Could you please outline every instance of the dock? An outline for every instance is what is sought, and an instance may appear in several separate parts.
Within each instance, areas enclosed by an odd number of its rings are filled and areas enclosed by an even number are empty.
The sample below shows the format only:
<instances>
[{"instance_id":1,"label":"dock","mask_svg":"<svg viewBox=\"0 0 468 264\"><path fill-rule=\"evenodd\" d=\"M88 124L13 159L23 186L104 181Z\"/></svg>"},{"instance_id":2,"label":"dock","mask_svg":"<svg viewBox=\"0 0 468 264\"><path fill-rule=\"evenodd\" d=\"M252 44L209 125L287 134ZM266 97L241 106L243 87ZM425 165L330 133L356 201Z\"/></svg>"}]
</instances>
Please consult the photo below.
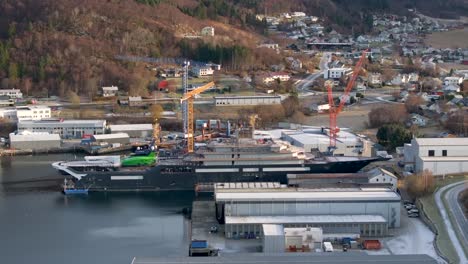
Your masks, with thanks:
<instances>
[{"instance_id":1,"label":"dock","mask_svg":"<svg viewBox=\"0 0 468 264\"><path fill-rule=\"evenodd\" d=\"M219 250L220 254L224 254L224 252L234 253L257 252L261 252L261 246L262 242L261 239L226 239L224 232L224 225L220 225L216 219L215 206L215 202L212 200L197 200L193 202L192 209L192 221L191 234L190 236L191 240L207 240L209 247ZM213 226L217 228L217 232L210 232Z\"/></svg>"}]
</instances>

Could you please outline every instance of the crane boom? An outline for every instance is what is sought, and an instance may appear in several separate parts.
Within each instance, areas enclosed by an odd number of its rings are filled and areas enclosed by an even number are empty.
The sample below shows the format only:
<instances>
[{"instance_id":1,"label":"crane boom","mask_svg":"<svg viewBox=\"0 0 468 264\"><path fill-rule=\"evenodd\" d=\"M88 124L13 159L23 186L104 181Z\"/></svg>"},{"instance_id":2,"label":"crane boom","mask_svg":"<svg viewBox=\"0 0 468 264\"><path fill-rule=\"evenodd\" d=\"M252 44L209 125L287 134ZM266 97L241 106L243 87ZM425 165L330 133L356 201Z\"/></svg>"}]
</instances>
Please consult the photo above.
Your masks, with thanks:
<instances>
[{"instance_id":1,"label":"crane boom","mask_svg":"<svg viewBox=\"0 0 468 264\"><path fill-rule=\"evenodd\" d=\"M336 141L339 130L337 126L337 116L342 110L349 96L349 94L352 89L363 64L367 50L364 50L359 60L356 64L354 68L353 73L348 82L343 95L337 108L333 99L332 89L332 85L329 83L326 84L328 95L329 106L330 124L329 131L330 141L329 152L331 153L336 147Z\"/></svg>"},{"instance_id":2,"label":"crane boom","mask_svg":"<svg viewBox=\"0 0 468 264\"><path fill-rule=\"evenodd\" d=\"M194 96L203 92L215 86L215 82L211 82L197 88L184 94L181 100L181 102L187 101L187 126L188 124L187 131L187 148L189 153L192 153L194 150L194 119L193 102Z\"/></svg>"}]
</instances>

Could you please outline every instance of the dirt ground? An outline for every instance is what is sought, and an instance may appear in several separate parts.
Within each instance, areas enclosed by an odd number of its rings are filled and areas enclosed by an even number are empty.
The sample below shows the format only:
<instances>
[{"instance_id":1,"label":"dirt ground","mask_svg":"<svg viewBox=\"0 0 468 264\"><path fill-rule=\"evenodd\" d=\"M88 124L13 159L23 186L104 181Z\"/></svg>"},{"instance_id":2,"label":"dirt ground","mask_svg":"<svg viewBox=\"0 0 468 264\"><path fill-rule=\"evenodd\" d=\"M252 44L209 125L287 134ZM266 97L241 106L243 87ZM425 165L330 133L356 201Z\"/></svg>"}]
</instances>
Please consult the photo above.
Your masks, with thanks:
<instances>
[{"instance_id":1,"label":"dirt ground","mask_svg":"<svg viewBox=\"0 0 468 264\"><path fill-rule=\"evenodd\" d=\"M338 115L337 120L338 127L349 128L356 132L361 132L367 129L366 124L368 120L368 114L374 106L370 105L361 105L357 106L354 106L348 110L346 109ZM306 119L305 125L318 126L329 126L329 114L327 113L311 116Z\"/></svg>"},{"instance_id":2,"label":"dirt ground","mask_svg":"<svg viewBox=\"0 0 468 264\"><path fill-rule=\"evenodd\" d=\"M468 38L468 26L463 29L443 32L436 32L432 34L427 36L425 43L432 46L434 48L468 48L468 42L466 41Z\"/></svg>"}]
</instances>

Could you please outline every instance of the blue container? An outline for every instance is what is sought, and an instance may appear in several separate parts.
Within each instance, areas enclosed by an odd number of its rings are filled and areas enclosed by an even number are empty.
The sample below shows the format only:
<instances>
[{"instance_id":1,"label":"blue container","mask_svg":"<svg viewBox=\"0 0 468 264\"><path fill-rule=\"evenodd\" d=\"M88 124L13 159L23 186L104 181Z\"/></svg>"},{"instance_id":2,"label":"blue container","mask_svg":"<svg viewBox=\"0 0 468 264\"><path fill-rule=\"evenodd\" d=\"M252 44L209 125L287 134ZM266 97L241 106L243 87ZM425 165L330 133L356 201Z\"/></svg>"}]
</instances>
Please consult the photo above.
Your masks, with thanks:
<instances>
[{"instance_id":1,"label":"blue container","mask_svg":"<svg viewBox=\"0 0 468 264\"><path fill-rule=\"evenodd\" d=\"M203 240L196 240L191 242L191 248L207 248L208 246L208 245L207 241Z\"/></svg>"}]
</instances>

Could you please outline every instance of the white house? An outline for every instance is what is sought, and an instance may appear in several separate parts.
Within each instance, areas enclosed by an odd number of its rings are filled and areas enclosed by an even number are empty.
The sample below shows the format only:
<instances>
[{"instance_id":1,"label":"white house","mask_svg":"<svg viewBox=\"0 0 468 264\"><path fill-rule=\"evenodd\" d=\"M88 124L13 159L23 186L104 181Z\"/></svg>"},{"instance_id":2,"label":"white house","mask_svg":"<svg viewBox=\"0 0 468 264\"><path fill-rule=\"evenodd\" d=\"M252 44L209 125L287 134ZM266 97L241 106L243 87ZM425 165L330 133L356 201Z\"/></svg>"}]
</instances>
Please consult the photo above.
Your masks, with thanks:
<instances>
[{"instance_id":1,"label":"white house","mask_svg":"<svg viewBox=\"0 0 468 264\"><path fill-rule=\"evenodd\" d=\"M458 93L459 91L460 93L460 86L454 84L450 84L448 85L443 87L443 91L447 93L454 92Z\"/></svg>"},{"instance_id":2,"label":"white house","mask_svg":"<svg viewBox=\"0 0 468 264\"><path fill-rule=\"evenodd\" d=\"M352 69L350 68L346 68L342 67L340 68L331 68L325 71L324 72L324 78L327 79L339 79L343 76L348 75L352 73Z\"/></svg>"},{"instance_id":3,"label":"white house","mask_svg":"<svg viewBox=\"0 0 468 264\"><path fill-rule=\"evenodd\" d=\"M370 84L372 86L381 86L382 84L381 74L379 73L370 73L368 76L368 84Z\"/></svg>"},{"instance_id":4,"label":"white house","mask_svg":"<svg viewBox=\"0 0 468 264\"><path fill-rule=\"evenodd\" d=\"M367 174L369 179L369 183L373 183L377 184L381 183L386 184L391 184L393 190L396 190L398 186L398 178L392 173L382 168L375 168L367 172Z\"/></svg>"},{"instance_id":5,"label":"white house","mask_svg":"<svg viewBox=\"0 0 468 264\"><path fill-rule=\"evenodd\" d=\"M206 27L204 27L201 31L201 35L204 36L214 36L215 32L214 34L214 27L208 26Z\"/></svg>"},{"instance_id":6,"label":"white house","mask_svg":"<svg viewBox=\"0 0 468 264\"><path fill-rule=\"evenodd\" d=\"M416 125L422 127L426 126L428 120L429 119L425 117L418 114L412 114L410 117L409 121L410 125Z\"/></svg>"},{"instance_id":7,"label":"white house","mask_svg":"<svg viewBox=\"0 0 468 264\"><path fill-rule=\"evenodd\" d=\"M291 78L290 77L287 73L279 72L273 72L262 76L263 83L268 84L278 80L281 82L287 81Z\"/></svg>"},{"instance_id":8,"label":"white house","mask_svg":"<svg viewBox=\"0 0 468 264\"><path fill-rule=\"evenodd\" d=\"M102 93L104 97L109 97L114 96L116 95L118 91L118 87L116 86L112 86L108 87L102 87Z\"/></svg>"},{"instance_id":9,"label":"white house","mask_svg":"<svg viewBox=\"0 0 468 264\"><path fill-rule=\"evenodd\" d=\"M421 172L427 169L433 173L433 175L442 175L464 173L468 172L468 138L414 138L410 144L404 144L404 153L405 171Z\"/></svg>"},{"instance_id":10,"label":"white house","mask_svg":"<svg viewBox=\"0 0 468 264\"><path fill-rule=\"evenodd\" d=\"M261 44L256 47L261 48L266 48L273 49L277 50L279 47L280 46L276 43L263 43L265 44Z\"/></svg>"},{"instance_id":11,"label":"white house","mask_svg":"<svg viewBox=\"0 0 468 264\"><path fill-rule=\"evenodd\" d=\"M463 78L461 77L445 77L444 80L444 84L445 86L452 85L452 84L455 85L459 85L463 82Z\"/></svg>"},{"instance_id":12,"label":"white house","mask_svg":"<svg viewBox=\"0 0 468 264\"><path fill-rule=\"evenodd\" d=\"M9 96L10 98L14 98L19 99L17 98L22 98L23 96L22 92L18 89L0 89L0 96Z\"/></svg>"},{"instance_id":13,"label":"white house","mask_svg":"<svg viewBox=\"0 0 468 264\"><path fill-rule=\"evenodd\" d=\"M206 76L213 75L214 71L211 67L207 66L194 66L191 71L194 76L198 77L202 76Z\"/></svg>"},{"instance_id":14,"label":"white house","mask_svg":"<svg viewBox=\"0 0 468 264\"><path fill-rule=\"evenodd\" d=\"M298 59L296 59L292 57L287 57L286 59L290 65L291 68L295 70L298 70L302 68L302 62Z\"/></svg>"}]
</instances>

